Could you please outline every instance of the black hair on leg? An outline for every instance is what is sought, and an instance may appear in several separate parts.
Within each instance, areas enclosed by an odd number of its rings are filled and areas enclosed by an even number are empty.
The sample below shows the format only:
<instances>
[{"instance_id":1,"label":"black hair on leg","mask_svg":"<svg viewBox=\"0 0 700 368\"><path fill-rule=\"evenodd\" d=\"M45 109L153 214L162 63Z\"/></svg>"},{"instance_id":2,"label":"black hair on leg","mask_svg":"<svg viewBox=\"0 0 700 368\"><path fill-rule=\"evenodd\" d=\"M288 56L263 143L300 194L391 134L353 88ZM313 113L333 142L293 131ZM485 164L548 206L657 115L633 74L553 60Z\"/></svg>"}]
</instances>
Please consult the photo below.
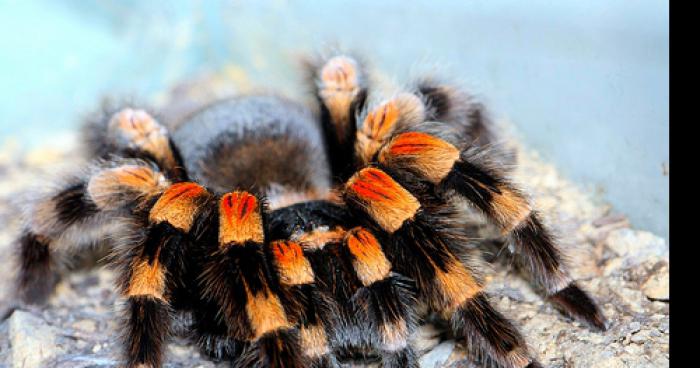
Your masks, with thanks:
<instances>
[{"instance_id":1,"label":"black hair on leg","mask_svg":"<svg viewBox=\"0 0 700 368\"><path fill-rule=\"evenodd\" d=\"M575 294L569 293L559 294L552 299L569 314L586 322L594 328L604 330L606 325L605 319L602 313L589 296L574 284L569 275L561 252L550 232L542 223L537 212L533 210L525 195L514 185L492 164L480 149L469 149L461 151L450 143L425 133L411 132L397 135L383 148L379 155L379 161L381 165L395 171L410 173L423 183L427 183L437 193L444 198L455 195L465 199L479 209L506 234L510 236L515 245L516 253L526 266L537 284L542 287L549 297L570 286L574 290L578 290L576 299L587 301L575 309L573 300L567 300ZM398 177L401 183L416 191L411 182Z\"/></svg>"},{"instance_id":2,"label":"black hair on leg","mask_svg":"<svg viewBox=\"0 0 700 368\"><path fill-rule=\"evenodd\" d=\"M170 322L170 310L168 304L162 300L151 296L141 295L128 298L126 308L124 312L126 318L123 339L125 348L126 367L130 368L153 367L151 368L161 367L164 355L165 342L169 334Z\"/></svg>"},{"instance_id":3,"label":"black hair on leg","mask_svg":"<svg viewBox=\"0 0 700 368\"><path fill-rule=\"evenodd\" d=\"M26 233L19 238L20 263L17 284L17 292L20 299L26 303L37 304L43 304L54 288L58 278L55 268L56 266L51 256L48 241L35 234L30 233Z\"/></svg>"},{"instance_id":4,"label":"black hair on leg","mask_svg":"<svg viewBox=\"0 0 700 368\"><path fill-rule=\"evenodd\" d=\"M321 127L324 134L327 151L333 177L338 182L344 182L354 171L354 150L357 127L356 116L364 106L367 96L368 76L362 64L355 58L344 55L335 55L331 57L310 62L308 66L313 79L314 91L320 107L320 113Z\"/></svg>"}]
</instances>

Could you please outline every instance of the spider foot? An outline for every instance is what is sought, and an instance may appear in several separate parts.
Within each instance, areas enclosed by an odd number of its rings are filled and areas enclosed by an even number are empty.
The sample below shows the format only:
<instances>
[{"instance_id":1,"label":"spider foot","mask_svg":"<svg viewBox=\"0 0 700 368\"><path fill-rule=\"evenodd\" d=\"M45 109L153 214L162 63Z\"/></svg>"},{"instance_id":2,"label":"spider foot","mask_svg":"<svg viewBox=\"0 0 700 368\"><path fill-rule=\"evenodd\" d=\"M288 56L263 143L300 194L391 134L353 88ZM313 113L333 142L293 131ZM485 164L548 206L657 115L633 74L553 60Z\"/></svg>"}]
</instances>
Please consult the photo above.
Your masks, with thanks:
<instances>
[{"instance_id":1,"label":"spider foot","mask_svg":"<svg viewBox=\"0 0 700 368\"><path fill-rule=\"evenodd\" d=\"M565 288L548 297L554 304L572 317L584 322L593 328L600 331L606 331L608 327L608 322L597 305L589 295L574 283L571 283Z\"/></svg>"}]
</instances>

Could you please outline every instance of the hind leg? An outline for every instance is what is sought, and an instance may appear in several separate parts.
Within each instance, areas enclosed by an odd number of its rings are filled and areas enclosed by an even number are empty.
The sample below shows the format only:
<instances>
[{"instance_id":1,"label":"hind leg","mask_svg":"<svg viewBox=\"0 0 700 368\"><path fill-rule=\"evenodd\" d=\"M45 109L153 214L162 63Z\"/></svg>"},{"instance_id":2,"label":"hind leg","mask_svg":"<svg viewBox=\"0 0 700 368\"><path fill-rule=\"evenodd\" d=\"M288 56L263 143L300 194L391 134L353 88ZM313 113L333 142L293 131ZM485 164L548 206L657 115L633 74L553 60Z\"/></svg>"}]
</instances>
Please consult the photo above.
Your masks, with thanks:
<instances>
[{"instance_id":1,"label":"hind leg","mask_svg":"<svg viewBox=\"0 0 700 368\"><path fill-rule=\"evenodd\" d=\"M489 160L489 155L479 148L460 150L452 144L428 134L410 132L395 136L379 153L379 163L388 169L406 172L427 183L443 198L457 197L465 200L478 209L510 239L515 247L515 253L523 262L537 283L546 293L550 300L573 316L600 330L606 330L606 320L599 308L590 296L579 288L568 272L563 253L549 230L543 223L540 215L532 206L521 190L509 180L501 170ZM402 180L410 187L410 180Z\"/></svg>"},{"instance_id":2,"label":"hind leg","mask_svg":"<svg viewBox=\"0 0 700 368\"><path fill-rule=\"evenodd\" d=\"M31 201L24 206L25 226L17 241L19 272L17 282L18 297L24 302L41 303L48 297L58 279L58 275L66 263L58 259L71 260L93 247L105 245L110 235L116 235L125 224L119 216L134 203L126 203L125 198L151 195L169 184L167 179L177 180L184 176L175 150L164 127L143 110L125 108L105 113L92 122L88 122L84 128L89 154L102 159L73 174L67 174L33 193Z\"/></svg>"},{"instance_id":3,"label":"hind leg","mask_svg":"<svg viewBox=\"0 0 700 368\"><path fill-rule=\"evenodd\" d=\"M178 150L172 141L168 130L148 112L142 109L129 107L122 107L118 108L108 108L94 118L86 121L82 128L83 134L83 139L89 155L95 158L108 158L114 156L143 159L155 162L171 180L178 181L187 179Z\"/></svg>"},{"instance_id":4,"label":"hind leg","mask_svg":"<svg viewBox=\"0 0 700 368\"><path fill-rule=\"evenodd\" d=\"M88 251L110 239L118 239L120 234L131 227L131 223L122 216L140 200L155 195L167 185L167 181L154 165L139 160L116 160L111 162L98 162L77 174L64 178L60 184L36 194L32 201L24 208L25 227L18 239L18 260L17 291L19 299L28 303L42 303L50 295L61 271L65 266L64 260L69 260Z\"/></svg>"}]
</instances>

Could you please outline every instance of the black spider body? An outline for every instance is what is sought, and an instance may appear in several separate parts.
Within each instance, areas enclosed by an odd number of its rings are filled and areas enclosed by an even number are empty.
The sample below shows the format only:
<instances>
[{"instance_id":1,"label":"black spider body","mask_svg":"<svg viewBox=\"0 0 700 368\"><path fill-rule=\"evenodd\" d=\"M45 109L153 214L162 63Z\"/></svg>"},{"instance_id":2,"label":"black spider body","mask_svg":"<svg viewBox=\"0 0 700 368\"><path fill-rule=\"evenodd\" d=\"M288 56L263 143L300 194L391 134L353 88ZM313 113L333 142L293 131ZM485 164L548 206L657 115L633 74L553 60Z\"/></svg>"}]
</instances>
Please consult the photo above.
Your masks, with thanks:
<instances>
[{"instance_id":1,"label":"black spider body","mask_svg":"<svg viewBox=\"0 0 700 368\"><path fill-rule=\"evenodd\" d=\"M58 256L73 255L95 244L111 249L111 264L118 273L117 286L124 300L124 358L128 367L161 367L165 342L172 333L173 314L190 315L189 337L213 358L229 360L237 367L338 367L338 358L356 354L380 359L384 367L418 367L417 356L409 340L420 320L428 315L437 316L483 363L516 368L539 366L517 329L489 304L484 285L481 261L459 201L469 202L511 238L517 252L548 297L573 316L604 330L606 322L595 303L570 279L557 246L524 195L507 178L506 157L485 149L495 137L481 105L457 88L427 79L417 82L413 89L380 102L370 96L368 78L362 65L350 57L338 55L308 64L319 112L278 96L243 96L216 102L166 127L144 111L127 108L111 110L85 126L88 154L97 160L85 170L35 198L25 211L26 226L18 241L20 271L17 282L18 296L25 302L42 302L50 293L62 270Z\"/></svg>"}]
</instances>

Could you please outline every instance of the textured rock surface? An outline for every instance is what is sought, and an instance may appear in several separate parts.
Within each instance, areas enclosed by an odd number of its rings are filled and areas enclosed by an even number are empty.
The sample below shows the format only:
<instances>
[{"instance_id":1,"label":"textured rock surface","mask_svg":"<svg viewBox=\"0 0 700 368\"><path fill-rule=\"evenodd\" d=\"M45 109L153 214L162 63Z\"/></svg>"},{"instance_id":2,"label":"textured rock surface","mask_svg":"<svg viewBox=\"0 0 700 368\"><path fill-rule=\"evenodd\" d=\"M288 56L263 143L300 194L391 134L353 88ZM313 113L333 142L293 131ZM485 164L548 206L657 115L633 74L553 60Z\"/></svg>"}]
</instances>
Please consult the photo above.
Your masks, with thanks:
<instances>
[{"instance_id":1,"label":"textured rock surface","mask_svg":"<svg viewBox=\"0 0 700 368\"><path fill-rule=\"evenodd\" d=\"M591 194L562 178L554 167L545 163L534 153L520 148L516 177L532 195L533 200L560 237L562 246L569 253L572 271L582 285L598 299L611 323L606 333L593 332L562 315L540 297L503 252L493 258L493 272L489 286L494 304L521 328L534 352L546 367L668 367L669 340L668 247L664 240L648 232L632 229L624 217L603 203L597 202ZM0 263L0 311L6 319L0 323L0 367L117 367L119 348L117 330L120 324L116 316L118 300L111 285L113 274L101 267L72 273L62 280L46 307L21 307L12 313L11 287L12 257L2 256ZM12 252L11 243L20 226L14 202L28 186L61 170L62 164L79 165L73 137L57 140L55 146L27 153L9 143L0 149L0 224L0 252L6 256ZM440 331L428 326L422 331L421 346L428 352L421 360L423 367L476 367L457 342L439 340ZM212 367L225 365L207 360L184 340L176 339L168 347L168 367Z\"/></svg>"},{"instance_id":2,"label":"textured rock surface","mask_svg":"<svg viewBox=\"0 0 700 368\"><path fill-rule=\"evenodd\" d=\"M13 348L11 352L11 362L13 367L38 368L44 366L62 352L61 346L57 339L58 330L45 322L42 318L33 314L19 310L14 312L8 322L9 336L10 344Z\"/></svg>"}]
</instances>

